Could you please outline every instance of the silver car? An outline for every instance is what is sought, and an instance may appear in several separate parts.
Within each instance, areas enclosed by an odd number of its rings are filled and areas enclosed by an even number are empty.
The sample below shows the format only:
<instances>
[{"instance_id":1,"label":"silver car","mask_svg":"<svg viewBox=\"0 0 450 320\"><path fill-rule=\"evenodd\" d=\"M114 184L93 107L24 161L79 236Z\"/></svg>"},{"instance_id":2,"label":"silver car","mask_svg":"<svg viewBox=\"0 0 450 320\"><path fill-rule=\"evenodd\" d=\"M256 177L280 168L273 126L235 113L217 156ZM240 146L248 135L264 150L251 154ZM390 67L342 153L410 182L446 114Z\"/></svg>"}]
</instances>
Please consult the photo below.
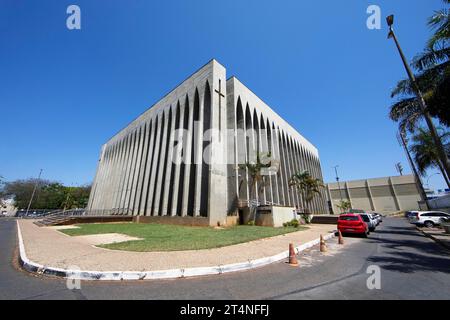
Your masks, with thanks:
<instances>
[{"instance_id":1,"label":"silver car","mask_svg":"<svg viewBox=\"0 0 450 320\"><path fill-rule=\"evenodd\" d=\"M363 220L368 226L370 232L375 231L377 225L377 221L376 220L371 214L365 213L360 213L361 216Z\"/></svg>"}]
</instances>

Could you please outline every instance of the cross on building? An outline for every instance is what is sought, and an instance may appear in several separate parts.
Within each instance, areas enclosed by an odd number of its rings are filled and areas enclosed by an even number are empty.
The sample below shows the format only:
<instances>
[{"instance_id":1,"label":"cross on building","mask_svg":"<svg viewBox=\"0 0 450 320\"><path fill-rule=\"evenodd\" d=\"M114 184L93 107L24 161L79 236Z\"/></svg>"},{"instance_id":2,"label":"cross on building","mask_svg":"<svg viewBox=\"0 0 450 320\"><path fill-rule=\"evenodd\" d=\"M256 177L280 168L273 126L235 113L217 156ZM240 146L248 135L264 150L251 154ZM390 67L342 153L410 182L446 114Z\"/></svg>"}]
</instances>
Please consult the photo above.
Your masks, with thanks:
<instances>
[{"instance_id":1,"label":"cross on building","mask_svg":"<svg viewBox=\"0 0 450 320\"><path fill-rule=\"evenodd\" d=\"M215 89L215 92L218 93L219 97L219 142L221 138L221 105L221 98L226 96L222 93L221 88L221 81L219 78L219 90Z\"/></svg>"}]
</instances>

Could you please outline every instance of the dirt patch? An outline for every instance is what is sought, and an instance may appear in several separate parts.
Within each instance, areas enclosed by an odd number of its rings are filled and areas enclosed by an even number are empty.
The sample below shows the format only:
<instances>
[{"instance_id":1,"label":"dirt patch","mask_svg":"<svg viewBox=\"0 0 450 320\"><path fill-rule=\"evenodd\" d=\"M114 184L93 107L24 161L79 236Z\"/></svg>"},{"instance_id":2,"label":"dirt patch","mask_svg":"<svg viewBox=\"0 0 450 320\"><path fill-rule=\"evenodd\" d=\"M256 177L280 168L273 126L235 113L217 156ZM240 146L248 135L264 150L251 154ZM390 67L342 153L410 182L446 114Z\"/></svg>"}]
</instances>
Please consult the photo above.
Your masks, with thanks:
<instances>
[{"instance_id":1,"label":"dirt patch","mask_svg":"<svg viewBox=\"0 0 450 320\"><path fill-rule=\"evenodd\" d=\"M73 240L74 239L79 242L83 243L97 246L98 245L108 244L121 242L132 241L142 240L144 239L130 236L124 234L116 233L109 233L107 234L84 235L82 236L73 236Z\"/></svg>"},{"instance_id":2,"label":"dirt patch","mask_svg":"<svg viewBox=\"0 0 450 320\"><path fill-rule=\"evenodd\" d=\"M59 226L49 226L45 228L47 228L57 230L75 229L79 229L80 228L79 226L71 225L63 225Z\"/></svg>"}]
</instances>

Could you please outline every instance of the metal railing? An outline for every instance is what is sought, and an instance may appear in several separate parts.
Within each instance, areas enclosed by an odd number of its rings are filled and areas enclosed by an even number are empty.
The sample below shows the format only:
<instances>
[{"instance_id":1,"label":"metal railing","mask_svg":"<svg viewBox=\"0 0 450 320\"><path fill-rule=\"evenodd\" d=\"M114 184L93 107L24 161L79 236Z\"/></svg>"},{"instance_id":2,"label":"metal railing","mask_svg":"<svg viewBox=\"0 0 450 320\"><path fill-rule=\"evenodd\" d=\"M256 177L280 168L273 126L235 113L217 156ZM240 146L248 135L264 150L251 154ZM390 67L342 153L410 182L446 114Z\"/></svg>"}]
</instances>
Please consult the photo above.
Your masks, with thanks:
<instances>
[{"instance_id":1,"label":"metal railing","mask_svg":"<svg viewBox=\"0 0 450 320\"><path fill-rule=\"evenodd\" d=\"M16 213L16 217L27 219L33 219L48 218L56 216L80 216L85 214L86 210L84 208L82 209L78 209L60 210L62 209L56 210L47 210L43 209L35 210L30 210L27 215L25 211L19 211Z\"/></svg>"}]
</instances>

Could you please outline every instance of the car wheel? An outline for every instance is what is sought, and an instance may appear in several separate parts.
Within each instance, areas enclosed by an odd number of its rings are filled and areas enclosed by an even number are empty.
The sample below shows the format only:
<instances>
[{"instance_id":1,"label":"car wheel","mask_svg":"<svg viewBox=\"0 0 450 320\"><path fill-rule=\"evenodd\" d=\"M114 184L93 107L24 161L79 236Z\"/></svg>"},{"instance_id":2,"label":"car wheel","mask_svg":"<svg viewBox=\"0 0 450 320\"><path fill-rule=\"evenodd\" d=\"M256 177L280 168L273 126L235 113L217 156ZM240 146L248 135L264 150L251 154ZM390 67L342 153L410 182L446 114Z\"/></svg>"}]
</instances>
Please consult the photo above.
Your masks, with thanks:
<instances>
[{"instance_id":1,"label":"car wheel","mask_svg":"<svg viewBox=\"0 0 450 320\"><path fill-rule=\"evenodd\" d=\"M424 226L428 228L432 228L434 227L434 223L431 221L425 221L424 224Z\"/></svg>"},{"instance_id":2,"label":"car wheel","mask_svg":"<svg viewBox=\"0 0 450 320\"><path fill-rule=\"evenodd\" d=\"M364 238L367 238L369 233L370 232L366 232L362 234L363 239Z\"/></svg>"}]
</instances>

